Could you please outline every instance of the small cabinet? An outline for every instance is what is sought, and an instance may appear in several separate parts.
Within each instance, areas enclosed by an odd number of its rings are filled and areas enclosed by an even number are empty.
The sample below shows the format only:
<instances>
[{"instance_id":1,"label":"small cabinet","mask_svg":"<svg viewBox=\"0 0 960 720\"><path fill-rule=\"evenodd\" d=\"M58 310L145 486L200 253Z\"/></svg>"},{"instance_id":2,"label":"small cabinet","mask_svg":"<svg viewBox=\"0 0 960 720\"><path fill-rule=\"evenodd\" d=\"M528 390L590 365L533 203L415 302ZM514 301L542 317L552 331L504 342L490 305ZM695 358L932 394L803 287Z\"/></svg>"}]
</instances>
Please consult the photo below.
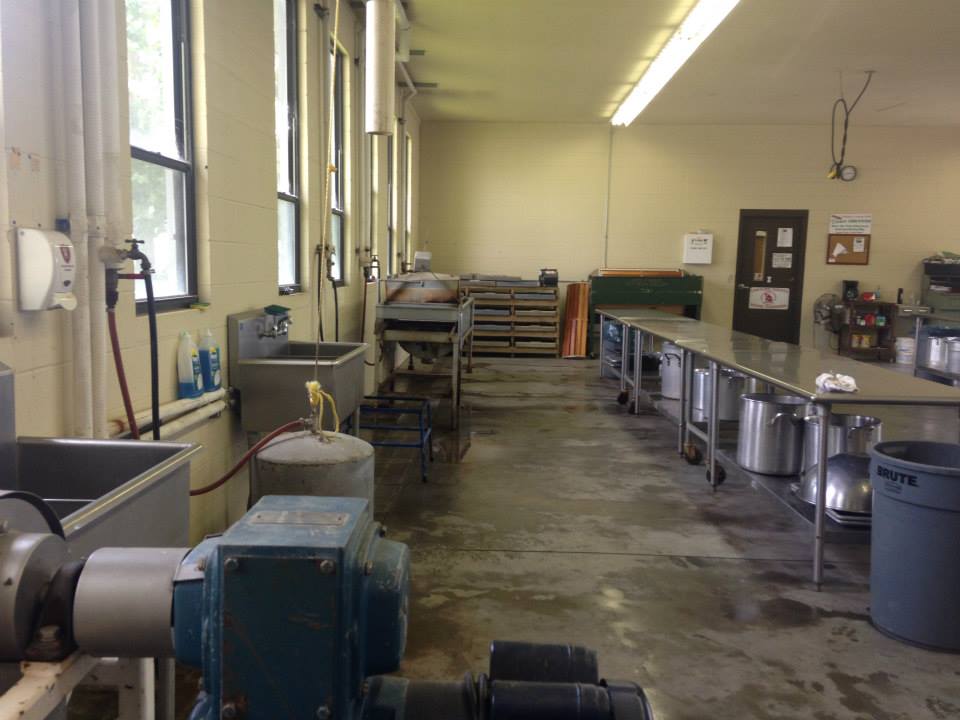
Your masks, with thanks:
<instances>
[{"instance_id":1,"label":"small cabinet","mask_svg":"<svg viewBox=\"0 0 960 720\"><path fill-rule=\"evenodd\" d=\"M897 304L871 301L847 301L844 306L839 335L839 345L838 350L840 354L863 360L890 362L895 361L895 341L896 337L895 322L897 311Z\"/></svg>"}]
</instances>

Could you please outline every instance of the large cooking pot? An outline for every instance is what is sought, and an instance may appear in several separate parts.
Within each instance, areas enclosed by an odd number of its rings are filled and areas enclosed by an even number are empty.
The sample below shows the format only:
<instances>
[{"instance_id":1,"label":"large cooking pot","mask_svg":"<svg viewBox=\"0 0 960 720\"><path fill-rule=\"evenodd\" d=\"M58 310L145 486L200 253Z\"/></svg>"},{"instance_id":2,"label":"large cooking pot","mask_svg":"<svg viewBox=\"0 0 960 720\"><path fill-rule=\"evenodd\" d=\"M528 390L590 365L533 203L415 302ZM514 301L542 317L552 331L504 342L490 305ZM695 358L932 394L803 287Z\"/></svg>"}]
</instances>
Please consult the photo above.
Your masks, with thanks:
<instances>
[{"instance_id":1,"label":"large cooking pot","mask_svg":"<svg viewBox=\"0 0 960 720\"><path fill-rule=\"evenodd\" d=\"M829 427L827 452L829 457L844 453L865 454L878 442L882 439L882 422L877 417L858 415L832 414ZM804 452L803 471L818 463L821 434L821 418L817 416L809 416L805 419L804 438Z\"/></svg>"},{"instance_id":2,"label":"large cooking pot","mask_svg":"<svg viewBox=\"0 0 960 720\"><path fill-rule=\"evenodd\" d=\"M926 351L924 356L925 366L937 369L945 369L947 364L948 342L952 338L933 336L929 336L926 341Z\"/></svg>"},{"instance_id":3,"label":"large cooking pot","mask_svg":"<svg viewBox=\"0 0 960 720\"><path fill-rule=\"evenodd\" d=\"M680 399L682 391L682 351L678 346L665 341L662 345L660 370L661 380L661 394L664 398L673 399Z\"/></svg>"},{"instance_id":4,"label":"large cooking pot","mask_svg":"<svg viewBox=\"0 0 960 720\"><path fill-rule=\"evenodd\" d=\"M809 402L801 397L761 393L742 395L740 402L740 421L738 437L737 461L740 466L749 471L772 475L796 475L801 470L803 438L803 421L808 412Z\"/></svg>"},{"instance_id":5,"label":"large cooking pot","mask_svg":"<svg viewBox=\"0 0 960 720\"><path fill-rule=\"evenodd\" d=\"M960 338L950 338L947 343L947 352L946 367L947 371L951 373L960 374Z\"/></svg>"},{"instance_id":6,"label":"large cooking pot","mask_svg":"<svg viewBox=\"0 0 960 720\"><path fill-rule=\"evenodd\" d=\"M745 376L730 369L721 369L719 373L718 416L721 421L736 421L739 416L740 397L744 392ZM695 369L692 394L692 419L696 422L705 422L709 417L711 388L712 384L709 369Z\"/></svg>"},{"instance_id":7,"label":"large cooking pot","mask_svg":"<svg viewBox=\"0 0 960 720\"><path fill-rule=\"evenodd\" d=\"M743 393L750 394L768 394L773 391L772 387L767 383L760 380L754 377L746 376L743 388Z\"/></svg>"},{"instance_id":8,"label":"large cooking pot","mask_svg":"<svg viewBox=\"0 0 960 720\"><path fill-rule=\"evenodd\" d=\"M868 514L872 512L872 491L869 471L870 459L867 455L844 453L828 458L825 500L825 507L838 511ZM811 504L816 504L818 466L815 464L806 470L797 489L797 494L800 499Z\"/></svg>"}]
</instances>

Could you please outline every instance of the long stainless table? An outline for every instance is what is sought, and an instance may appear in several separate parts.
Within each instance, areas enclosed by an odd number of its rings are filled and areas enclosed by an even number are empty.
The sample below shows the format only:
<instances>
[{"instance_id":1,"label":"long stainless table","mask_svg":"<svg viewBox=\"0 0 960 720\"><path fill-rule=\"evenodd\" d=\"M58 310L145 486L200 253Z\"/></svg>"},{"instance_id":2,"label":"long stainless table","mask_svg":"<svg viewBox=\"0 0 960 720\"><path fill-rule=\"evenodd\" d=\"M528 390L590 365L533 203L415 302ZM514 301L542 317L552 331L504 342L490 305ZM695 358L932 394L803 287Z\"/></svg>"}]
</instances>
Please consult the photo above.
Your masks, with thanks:
<instances>
[{"instance_id":1,"label":"long stainless table","mask_svg":"<svg viewBox=\"0 0 960 720\"><path fill-rule=\"evenodd\" d=\"M683 353L683 377L678 439L681 451L691 427L690 419L693 360L698 356L707 360L711 379L710 411L705 439L707 446L707 474L715 492L718 484L717 456L719 428L718 408L720 367L726 367L810 401L816 408L822 427L828 426L835 405L912 405L960 407L960 389L897 373L890 369L823 352L810 348L772 341L713 324L685 319L635 319L622 317L616 319L639 336L635 342L642 349L645 336L668 341L680 347ZM819 449L817 482L818 490L815 510L813 579L818 588L822 585L825 530L827 450L828 443L822 442ZM835 372L854 376L859 390L854 393L820 393L814 379L823 372ZM641 390L639 378L633 383L634 403Z\"/></svg>"}]
</instances>

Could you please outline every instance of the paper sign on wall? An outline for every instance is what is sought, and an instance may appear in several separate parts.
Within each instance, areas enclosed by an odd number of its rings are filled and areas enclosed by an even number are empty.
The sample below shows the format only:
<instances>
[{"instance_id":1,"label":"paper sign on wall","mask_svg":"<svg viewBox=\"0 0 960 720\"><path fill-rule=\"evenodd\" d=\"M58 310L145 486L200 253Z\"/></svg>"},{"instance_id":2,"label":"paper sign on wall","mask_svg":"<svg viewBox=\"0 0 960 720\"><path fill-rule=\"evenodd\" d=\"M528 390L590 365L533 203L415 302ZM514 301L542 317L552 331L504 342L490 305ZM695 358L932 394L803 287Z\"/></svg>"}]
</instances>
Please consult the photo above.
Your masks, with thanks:
<instances>
[{"instance_id":1,"label":"paper sign on wall","mask_svg":"<svg viewBox=\"0 0 960 720\"><path fill-rule=\"evenodd\" d=\"M791 269L793 256L792 253L780 253L776 252L772 254L771 267L775 269Z\"/></svg>"},{"instance_id":2,"label":"paper sign on wall","mask_svg":"<svg viewBox=\"0 0 960 720\"><path fill-rule=\"evenodd\" d=\"M749 309L765 310L786 310L789 308L790 288L755 287L750 289L749 301L748 305Z\"/></svg>"},{"instance_id":3,"label":"paper sign on wall","mask_svg":"<svg viewBox=\"0 0 960 720\"><path fill-rule=\"evenodd\" d=\"M793 228L787 227L778 227L777 242L777 248L793 248Z\"/></svg>"},{"instance_id":4,"label":"paper sign on wall","mask_svg":"<svg viewBox=\"0 0 960 720\"><path fill-rule=\"evenodd\" d=\"M829 234L847 234L862 235L871 234L872 230L872 213L835 213L830 216Z\"/></svg>"},{"instance_id":5,"label":"paper sign on wall","mask_svg":"<svg viewBox=\"0 0 960 720\"><path fill-rule=\"evenodd\" d=\"M684 244L683 263L688 264L712 264L713 235L709 233L690 233L684 235Z\"/></svg>"}]
</instances>

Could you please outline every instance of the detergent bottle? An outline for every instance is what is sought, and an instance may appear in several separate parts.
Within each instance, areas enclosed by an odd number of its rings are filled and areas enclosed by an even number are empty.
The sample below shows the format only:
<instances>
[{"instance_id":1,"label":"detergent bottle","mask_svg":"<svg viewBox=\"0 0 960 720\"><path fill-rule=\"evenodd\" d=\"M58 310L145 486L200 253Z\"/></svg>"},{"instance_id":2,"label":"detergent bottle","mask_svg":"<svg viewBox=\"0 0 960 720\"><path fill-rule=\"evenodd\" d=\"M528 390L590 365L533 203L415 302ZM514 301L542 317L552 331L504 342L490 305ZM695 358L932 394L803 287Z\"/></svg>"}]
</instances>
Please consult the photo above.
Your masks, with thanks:
<instances>
[{"instance_id":1,"label":"detergent bottle","mask_svg":"<svg viewBox=\"0 0 960 720\"><path fill-rule=\"evenodd\" d=\"M204 392L210 392L221 388L221 373L220 348L209 327L201 335L199 345L199 357L202 375Z\"/></svg>"},{"instance_id":2,"label":"detergent bottle","mask_svg":"<svg viewBox=\"0 0 960 720\"><path fill-rule=\"evenodd\" d=\"M187 331L182 331L180 335L177 360L178 380L178 398L194 398L203 394L203 382L198 350L191 334Z\"/></svg>"}]
</instances>

